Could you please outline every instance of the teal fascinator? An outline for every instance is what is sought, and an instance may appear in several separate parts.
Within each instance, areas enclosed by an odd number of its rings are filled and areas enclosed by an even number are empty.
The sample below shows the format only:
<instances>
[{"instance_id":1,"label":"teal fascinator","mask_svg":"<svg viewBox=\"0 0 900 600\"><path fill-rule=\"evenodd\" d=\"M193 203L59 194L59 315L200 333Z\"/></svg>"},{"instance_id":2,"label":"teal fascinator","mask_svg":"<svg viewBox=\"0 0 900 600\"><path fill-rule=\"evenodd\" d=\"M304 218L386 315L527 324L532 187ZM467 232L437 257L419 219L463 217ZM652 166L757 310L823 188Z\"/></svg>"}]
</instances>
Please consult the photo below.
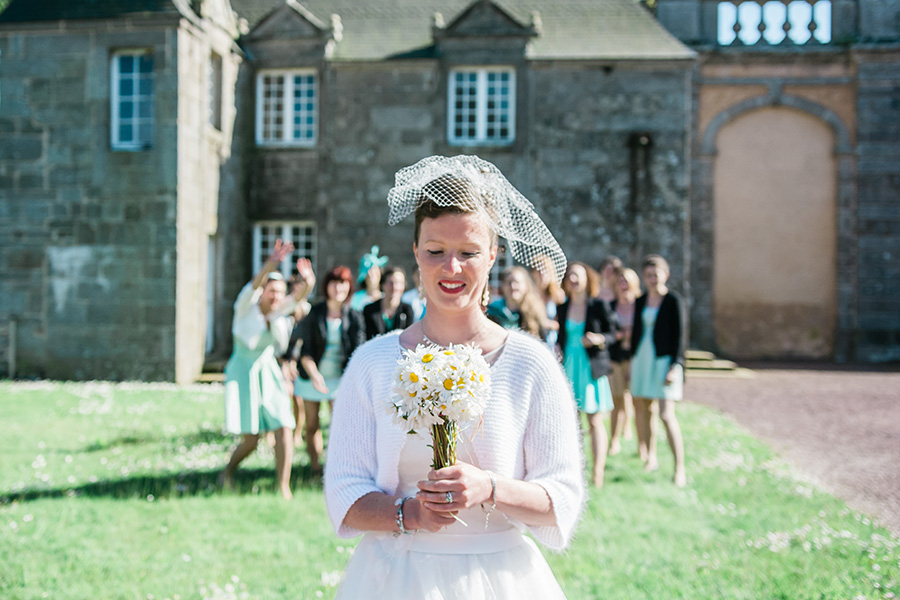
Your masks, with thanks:
<instances>
[{"instance_id":1,"label":"teal fascinator","mask_svg":"<svg viewBox=\"0 0 900 600\"><path fill-rule=\"evenodd\" d=\"M371 267L376 266L380 269L386 265L389 259L387 256L378 256L379 250L379 246L373 245L369 253L363 255L360 260L359 271L357 282L362 283Z\"/></svg>"}]
</instances>

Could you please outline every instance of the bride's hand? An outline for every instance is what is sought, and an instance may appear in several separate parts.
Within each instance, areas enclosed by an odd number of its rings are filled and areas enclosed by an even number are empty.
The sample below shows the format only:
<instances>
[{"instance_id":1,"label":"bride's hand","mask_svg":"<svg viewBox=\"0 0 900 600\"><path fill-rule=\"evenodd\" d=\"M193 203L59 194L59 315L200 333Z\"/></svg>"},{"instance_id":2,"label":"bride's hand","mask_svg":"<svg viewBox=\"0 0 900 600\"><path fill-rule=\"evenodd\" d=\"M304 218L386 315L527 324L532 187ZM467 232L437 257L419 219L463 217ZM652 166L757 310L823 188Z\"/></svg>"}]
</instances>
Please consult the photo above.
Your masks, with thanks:
<instances>
[{"instance_id":1,"label":"bride's hand","mask_svg":"<svg viewBox=\"0 0 900 600\"><path fill-rule=\"evenodd\" d=\"M419 493L415 496L427 509L441 513L454 513L462 509L485 503L490 503L493 489L490 476L486 471L465 462L459 462L455 465L429 472L427 480L418 482ZM449 497L453 502L447 502Z\"/></svg>"},{"instance_id":2,"label":"bride's hand","mask_svg":"<svg viewBox=\"0 0 900 600\"><path fill-rule=\"evenodd\" d=\"M407 501L404 505L404 516L405 528L408 530L423 530L431 532L436 532L449 525L454 524L455 520L449 513L434 511L426 508L418 499L414 498Z\"/></svg>"}]
</instances>

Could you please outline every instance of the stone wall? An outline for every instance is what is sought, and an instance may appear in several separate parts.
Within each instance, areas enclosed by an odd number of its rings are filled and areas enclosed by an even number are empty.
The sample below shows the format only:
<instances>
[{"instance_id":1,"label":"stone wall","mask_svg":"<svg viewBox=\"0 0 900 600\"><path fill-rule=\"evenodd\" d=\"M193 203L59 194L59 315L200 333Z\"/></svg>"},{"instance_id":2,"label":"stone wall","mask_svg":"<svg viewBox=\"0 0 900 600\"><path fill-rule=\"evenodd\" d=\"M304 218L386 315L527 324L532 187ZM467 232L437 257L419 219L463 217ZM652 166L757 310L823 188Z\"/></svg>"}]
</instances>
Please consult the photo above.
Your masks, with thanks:
<instances>
[{"instance_id":1,"label":"stone wall","mask_svg":"<svg viewBox=\"0 0 900 600\"><path fill-rule=\"evenodd\" d=\"M185 23L178 31L177 42L179 82L178 102L177 267L176 301L175 380L182 383L193 381L201 373L207 351L207 330L230 317L216 307L225 273L216 255L221 237L218 231L220 198L230 203L238 192L230 178L226 178L223 190L221 173L230 158L234 121L234 88L240 60L232 50L233 41L224 31L211 29L205 32ZM210 122L210 94L209 71L210 59L213 52L221 58L220 106L222 117L218 127ZM213 352L217 341L223 347L226 340L216 340L214 332ZM207 294L211 292L213 296L212 307ZM231 175L240 178L238 169Z\"/></svg>"},{"instance_id":2,"label":"stone wall","mask_svg":"<svg viewBox=\"0 0 900 600\"><path fill-rule=\"evenodd\" d=\"M856 356L861 360L870 361L900 360L900 50L895 48L885 51L874 48L855 51L855 57L858 67L858 150L857 211L858 245L857 256L858 319L853 344ZM900 25L900 18L895 11L895 21Z\"/></svg>"},{"instance_id":3,"label":"stone wall","mask_svg":"<svg viewBox=\"0 0 900 600\"><path fill-rule=\"evenodd\" d=\"M437 60L414 60L360 65L332 63L322 75L320 143L313 149L254 149L250 189L253 219L308 219L318 223L319 271L340 263L356 268L361 253L376 243L393 261L411 270L412 222L388 228L386 198L396 170L432 154L474 153L495 163L533 203L570 258L596 265L609 253L617 253L633 264L648 251L664 253L673 263L673 285L685 289L687 217L689 88L689 64L606 65L564 62L548 64L518 62L516 143L502 148L449 146L446 142L446 66ZM637 132L648 134L651 144L645 160L633 161L629 143ZM632 178L633 167L640 177Z\"/></svg>"},{"instance_id":4,"label":"stone wall","mask_svg":"<svg viewBox=\"0 0 900 600\"><path fill-rule=\"evenodd\" d=\"M0 239L9 240L0 251L0 322L18 319L18 375L67 379L104 378L173 379L174 373L175 319L175 189L176 73L166 46L171 42L164 27L155 26L127 31L81 28L74 23L66 28L37 29L16 33L0 30L2 60L0 129L5 140L0 149ZM156 133L154 148L138 152L117 152L110 149L110 61L112 49L151 47L155 63Z\"/></svg>"}]
</instances>

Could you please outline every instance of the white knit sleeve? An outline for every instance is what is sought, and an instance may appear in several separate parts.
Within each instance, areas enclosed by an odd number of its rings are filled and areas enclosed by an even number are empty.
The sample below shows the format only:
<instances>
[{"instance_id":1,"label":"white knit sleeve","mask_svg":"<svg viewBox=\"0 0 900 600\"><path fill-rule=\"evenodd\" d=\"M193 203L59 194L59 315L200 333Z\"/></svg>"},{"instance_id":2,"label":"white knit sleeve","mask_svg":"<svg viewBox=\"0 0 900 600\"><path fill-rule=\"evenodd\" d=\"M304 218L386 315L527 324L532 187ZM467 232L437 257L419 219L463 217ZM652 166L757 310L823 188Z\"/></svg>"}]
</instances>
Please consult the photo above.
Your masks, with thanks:
<instances>
[{"instance_id":1,"label":"white knit sleeve","mask_svg":"<svg viewBox=\"0 0 900 600\"><path fill-rule=\"evenodd\" d=\"M563 550L572 539L585 502L584 468L582 445L576 405L572 397L571 388L561 368L549 351L542 349L530 358L535 379L524 438L526 480L542 486L549 495L556 518L556 526L529 526L530 531L541 543L554 550Z\"/></svg>"},{"instance_id":2,"label":"white knit sleeve","mask_svg":"<svg viewBox=\"0 0 900 600\"><path fill-rule=\"evenodd\" d=\"M344 538L355 537L363 532L344 526L343 521L353 504L360 498L371 492L383 492L376 484L377 471L376 422L373 402L372 361L367 347L361 347L353 355L341 379L341 383L334 404L334 409L330 429L324 487L327 509L337 535Z\"/></svg>"}]
</instances>

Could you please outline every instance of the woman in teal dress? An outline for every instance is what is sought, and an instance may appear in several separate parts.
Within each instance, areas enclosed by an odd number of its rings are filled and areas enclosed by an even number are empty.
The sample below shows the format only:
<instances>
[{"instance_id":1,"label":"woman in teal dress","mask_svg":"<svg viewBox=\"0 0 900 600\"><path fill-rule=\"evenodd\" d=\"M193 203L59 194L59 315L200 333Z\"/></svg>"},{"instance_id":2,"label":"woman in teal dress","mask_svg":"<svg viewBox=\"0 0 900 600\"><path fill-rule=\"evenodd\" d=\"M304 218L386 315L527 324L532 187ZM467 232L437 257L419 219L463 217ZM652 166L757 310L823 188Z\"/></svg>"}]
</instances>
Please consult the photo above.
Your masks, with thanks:
<instances>
[{"instance_id":1,"label":"woman in teal dress","mask_svg":"<svg viewBox=\"0 0 900 600\"><path fill-rule=\"evenodd\" d=\"M295 426L288 382L290 377L279 364L278 359L287 348L291 325L290 316L298 302L303 300L315 281L308 259L298 259L297 266L300 277L290 296L286 296L286 283L283 275L275 270L293 251L292 243L283 244L278 238L271 255L259 272L241 291L234 305L233 332L233 352L225 368L225 419L227 432L243 435L242 439L220 477L220 485L232 487L234 473L239 464L257 448L260 432L275 432L276 476L280 492L286 499L292 496L289 483L293 448L290 434Z\"/></svg>"},{"instance_id":2,"label":"woman in teal dress","mask_svg":"<svg viewBox=\"0 0 900 600\"><path fill-rule=\"evenodd\" d=\"M593 460L592 481L596 487L602 487L606 460L608 439L602 416L613 408L612 395L608 379L611 365L607 348L614 340L612 325L603 302L592 297L599 287L597 275L589 266L579 262L569 262L563 282L563 288L569 299L558 307L557 314L559 325L558 345L563 357L563 367L573 386L573 391L579 410L587 415Z\"/></svg>"},{"instance_id":3,"label":"woman in teal dress","mask_svg":"<svg viewBox=\"0 0 900 600\"><path fill-rule=\"evenodd\" d=\"M683 442L679 423L675 415L675 402L682 399L684 372L683 329L680 299L666 285L669 275L669 264L659 255L648 255L642 263L642 276L647 292L635 301L631 344L635 351L631 361L631 392L633 397L641 456L646 456L645 470L653 471L658 469L656 450L657 428L656 415L661 416L675 463L674 482L679 487L686 485Z\"/></svg>"}]
</instances>

